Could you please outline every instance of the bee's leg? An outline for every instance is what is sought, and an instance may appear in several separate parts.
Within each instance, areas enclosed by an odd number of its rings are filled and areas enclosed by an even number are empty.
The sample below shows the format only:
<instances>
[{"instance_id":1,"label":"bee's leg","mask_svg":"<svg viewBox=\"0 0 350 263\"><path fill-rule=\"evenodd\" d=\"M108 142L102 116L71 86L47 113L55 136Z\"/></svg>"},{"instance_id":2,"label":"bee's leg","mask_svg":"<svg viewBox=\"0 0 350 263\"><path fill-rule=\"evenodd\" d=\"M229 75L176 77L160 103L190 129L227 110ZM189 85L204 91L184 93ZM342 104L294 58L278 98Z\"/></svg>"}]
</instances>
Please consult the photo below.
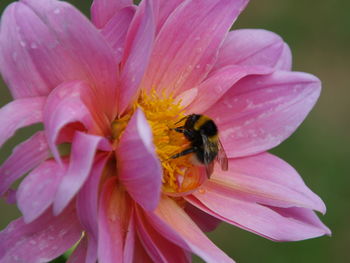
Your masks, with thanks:
<instances>
[{"instance_id":1,"label":"bee's leg","mask_svg":"<svg viewBox=\"0 0 350 263\"><path fill-rule=\"evenodd\" d=\"M170 157L172 159L178 158L185 155L199 151L198 150L198 148L196 147L192 147L190 148L189 148L185 150Z\"/></svg>"}]
</instances>

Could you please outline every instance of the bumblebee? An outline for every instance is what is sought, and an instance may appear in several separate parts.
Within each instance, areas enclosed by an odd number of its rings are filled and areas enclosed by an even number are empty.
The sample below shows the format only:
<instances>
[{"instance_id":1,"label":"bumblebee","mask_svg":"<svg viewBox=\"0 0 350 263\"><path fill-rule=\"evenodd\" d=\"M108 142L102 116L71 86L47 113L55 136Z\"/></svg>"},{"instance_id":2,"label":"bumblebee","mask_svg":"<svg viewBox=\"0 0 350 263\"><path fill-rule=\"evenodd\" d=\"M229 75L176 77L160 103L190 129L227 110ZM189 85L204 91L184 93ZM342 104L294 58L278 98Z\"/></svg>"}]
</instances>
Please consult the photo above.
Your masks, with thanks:
<instances>
[{"instance_id":1,"label":"bumblebee","mask_svg":"<svg viewBox=\"0 0 350 263\"><path fill-rule=\"evenodd\" d=\"M218 134L218 129L214 121L208 117L204 115L196 114L192 114L183 118L174 125L186 120L183 126L177 127L174 129L176 132L183 133L187 140L191 143L190 148L183 150L183 151L172 156L170 158L174 159L189 154L193 154L195 158L194 163L205 165L206 169L206 173L209 179L213 172L215 160L219 162L221 169L225 171L228 170L228 161L223 147L219 139Z\"/></svg>"}]
</instances>

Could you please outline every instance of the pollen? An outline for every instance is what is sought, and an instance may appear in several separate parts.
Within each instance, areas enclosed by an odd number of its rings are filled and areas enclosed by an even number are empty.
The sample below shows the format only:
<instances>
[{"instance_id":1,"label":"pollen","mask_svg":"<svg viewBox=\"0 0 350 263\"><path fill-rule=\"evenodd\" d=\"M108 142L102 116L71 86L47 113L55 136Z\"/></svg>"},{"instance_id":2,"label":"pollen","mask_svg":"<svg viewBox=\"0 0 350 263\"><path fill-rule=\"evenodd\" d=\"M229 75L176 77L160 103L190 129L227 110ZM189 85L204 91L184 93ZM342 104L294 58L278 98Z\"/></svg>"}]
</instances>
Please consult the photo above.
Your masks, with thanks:
<instances>
[{"instance_id":1,"label":"pollen","mask_svg":"<svg viewBox=\"0 0 350 263\"><path fill-rule=\"evenodd\" d=\"M119 137L121 133L126 126L136 108L141 108L152 130L153 136L153 140L163 171L162 184L163 182L163 193L171 195L181 195L194 189L199 185L201 178L198 167L194 166L190 160L191 156L187 155L177 158L170 158L174 155L182 151L190 146L190 142L185 138L183 134L176 131L173 129L184 124L185 111L181 105L181 101L176 101L173 96L163 93L157 93L154 89L147 93L142 91L130 114L125 115L124 117L112 123L112 132Z\"/></svg>"}]
</instances>

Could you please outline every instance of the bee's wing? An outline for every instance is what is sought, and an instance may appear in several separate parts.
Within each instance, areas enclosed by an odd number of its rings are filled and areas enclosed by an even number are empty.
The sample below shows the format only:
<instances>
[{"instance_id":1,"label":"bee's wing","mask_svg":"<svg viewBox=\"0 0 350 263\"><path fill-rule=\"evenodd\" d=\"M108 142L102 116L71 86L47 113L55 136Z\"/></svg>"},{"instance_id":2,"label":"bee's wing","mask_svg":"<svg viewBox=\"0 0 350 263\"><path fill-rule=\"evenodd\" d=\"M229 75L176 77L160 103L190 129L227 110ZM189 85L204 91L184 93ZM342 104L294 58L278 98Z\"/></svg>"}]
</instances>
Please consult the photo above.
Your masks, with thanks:
<instances>
[{"instance_id":1,"label":"bee's wing","mask_svg":"<svg viewBox=\"0 0 350 263\"><path fill-rule=\"evenodd\" d=\"M211 142L208 137L203 134L202 135L203 146L204 154L204 163L206 167L206 172L209 179L210 177L213 172L214 168L214 164L213 160L214 156L212 155L216 155L217 151L218 151L217 147L218 147L216 143Z\"/></svg>"},{"instance_id":2,"label":"bee's wing","mask_svg":"<svg viewBox=\"0 0 350 263\"><path fill-rule=\"evenodd\" d=\"M217 160L220 164L221 168L223 171L227 171L228 169L228 159L223 147L223 146L220 140L218 138L218 154L216 158Z\"/></svg>"}]
</instances>

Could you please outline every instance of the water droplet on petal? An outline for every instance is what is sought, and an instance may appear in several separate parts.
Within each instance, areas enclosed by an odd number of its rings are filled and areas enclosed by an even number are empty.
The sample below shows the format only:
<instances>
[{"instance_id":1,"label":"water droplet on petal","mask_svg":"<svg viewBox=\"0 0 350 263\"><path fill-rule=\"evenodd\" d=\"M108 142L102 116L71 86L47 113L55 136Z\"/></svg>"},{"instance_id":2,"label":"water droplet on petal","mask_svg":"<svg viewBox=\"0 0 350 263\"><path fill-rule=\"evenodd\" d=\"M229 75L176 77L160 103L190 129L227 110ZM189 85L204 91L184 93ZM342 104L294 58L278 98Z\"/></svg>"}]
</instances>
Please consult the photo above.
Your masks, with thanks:
<instances>
[{"instance_id":1,"label":"water droplet on petal","mask_svg":"<svg viewBox=\"0 0 350 263\"><path fill-rule=\"evenodd\" d=\"M57 8L54 10L54 14L57 14L55 15L60 14L61 10L58 8Z\"/></svg>"},{"instance_id":2,"label":"water droplet on petal","mask_svg":"<svg viewBox=\"0 0 350 263\"><path fill-rule=\"evenodd\" d=\"M200 194L205 194L206 193L206 189L202 188L199 188L198 191Z\"/></svg>"},{"instance_id":3,"label":"water droplet on petal","mask_svg":"<svg viewBox=\"0 0 350 263\"><path fill-rule=\"evenodd\" d=\"M26 42L22 41L20 41L20 45L23 47L26 47Z\"/></svg>"},{"instance_id":4,"label":"water droplet on petal","mask_svg":"<svg viewBox=\"0 0 350 263\"><path fill-rule=\"evenodd\" d=\"M31 48L34 49L38 48L38 45L34 42L32 43L31 44Z\"/></svg>"},{"instance_id":5,"label":"water droplet on petal","mask_svg":"<svg viewBox=\"0 0 350 263\"><path fill-rule=\"evenodd\" d=\"M32 245L36 245L37 243L35 240L31 240L28 242Z\"/></svg>"}]
</instances>

